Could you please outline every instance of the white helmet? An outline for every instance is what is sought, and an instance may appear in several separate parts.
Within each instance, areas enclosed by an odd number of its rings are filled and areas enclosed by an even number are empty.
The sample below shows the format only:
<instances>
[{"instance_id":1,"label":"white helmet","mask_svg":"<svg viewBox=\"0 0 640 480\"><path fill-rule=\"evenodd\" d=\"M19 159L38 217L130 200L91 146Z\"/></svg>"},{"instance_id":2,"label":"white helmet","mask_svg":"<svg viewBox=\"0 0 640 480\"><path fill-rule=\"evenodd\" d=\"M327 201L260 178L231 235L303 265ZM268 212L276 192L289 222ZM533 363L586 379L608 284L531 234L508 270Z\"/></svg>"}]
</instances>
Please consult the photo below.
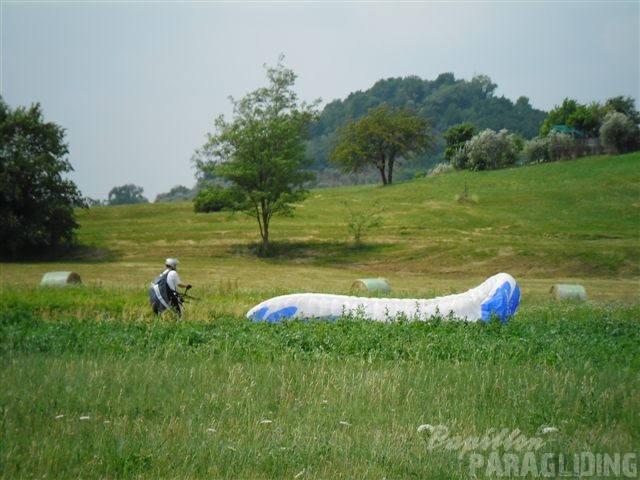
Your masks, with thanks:
<instances>
[{"instance_id":1,"label":"white helmet","mask_svg":"<svg viewBox=\"0 0 640 480\"><path fill-rule=\"evenodd\" d=\"M165 261L165 265L174 268L172 269L176 269L179 263L178 259L174 258L167 258Z\"/></svg>"}]
</instances>

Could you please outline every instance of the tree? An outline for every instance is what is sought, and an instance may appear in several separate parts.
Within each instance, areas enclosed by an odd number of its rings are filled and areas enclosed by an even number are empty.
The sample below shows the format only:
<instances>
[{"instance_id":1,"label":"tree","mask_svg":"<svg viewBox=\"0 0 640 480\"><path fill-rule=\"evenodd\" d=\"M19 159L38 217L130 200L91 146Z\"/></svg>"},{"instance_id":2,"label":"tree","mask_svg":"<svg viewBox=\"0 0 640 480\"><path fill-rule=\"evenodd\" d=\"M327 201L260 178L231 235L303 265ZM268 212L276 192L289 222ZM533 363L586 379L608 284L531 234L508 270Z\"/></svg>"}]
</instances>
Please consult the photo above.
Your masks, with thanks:
<instances>
[{"instance_id":1,"label":"tree","mask_svg":"<svg viewBox=\"0 0 640 480\"><path fill-rule=\"evenodd\" d=\"M345 172L354 173L373 165L380 173L383 185L392 184L394 168L401 159L409 160L426 151L434 145L434 139L427 120L407 109L397 109L384 104L374 109L370 110L368 114L356 121L352 121L339 131L339 137L338 142L331 155L331 161L341 165Z\"/></svg>"},{"instance_id":2,"label":"tree","mask_svg":"<svg viewBox=\"0 0 640 480\"><path fill-rule=\"evenodd\" d=\"M568 125L568 120L571 115L575 113L578 108L578 103L575 99L564 98L562 105L554 107L549 113L545 119L540 129L540 135L545 136L550 132L553 125Z\"/></svg>"},{"instance_id":3,"label":"tree","mask_svg":"<svg viewBox=\"0 0 640 480\"><path fill-rule=\"evenodd\" d=\"M633 98L629 97L618 96L608 99L604 107L605 110L618 112L623 114L630 118L634 125L640 124L640 113L635 107L635 102Z\"/></svg>"},{"instance_id":4,"label":"tree","mask_svg":"<svg viewBox=\"0 0 640 480\"><path fill-rule=\"evenodd\" d=\"M230 98L234 108L234 119L228 123L222 115L215 120L216 135L209 134L207 143L196 153L195 162L201 176L211 172L241 190L244 196L244 211L257 220L262 241L261 252L267 254L269 246L270 222L275 215L289 215L293 213L293 204L303 200L307 193L305 184L313 179L313 174L305 169L312 163L307 159L304 140L308 137L310 125L317 117L317 101L310 104L299 102L293 88L296 77L293 71L284 67L281 55L276 67L266 67L269 85L248 94L241 100Z\"/></svg>"},{"instance_id":5,"label":"tree","mask_svg":"<svg viewBox=\"0 0 640 480\"><path fill-rule=\"evenodd\" d=\"M12 111L0 96L0 250L12 258L21 253L26 253L72 242L74 231L78 226L75 220L74 207L85 205L78 187L70 180L63 175L74 170L67 159L68 147L64 140L64 129L53 122L45 122L39 104L34 104L29 108L19 107Z\"/></svg>"},{"instance_id":6,"label":"tree","mask_svg":"<svg viewBox=\"0 0 640 480\"><path fill-rule=\"evenodd\" d=\"M578 152L576 140L573 136L564 133L552 131L546 137L547 141L548 157L548 161L556 161L578 157Z\"/></svg>"},{"instance_id":7,"label":"tree","mask_svg":"<svg viewBox=\"0 0 640 480\"><path fill-rule=\"evenodd\" d=\"M133 184L127 184L125 185L113 187L108 194L108 205L114 206L118 205L137 204L148 203L148 199L143 196L143 188Z\"/></svg>"},{"instance_id":8,"label":"tree","mask_svg":"<svg viewBox=\"0 0 640 480\"><path fill-rule=\"evenodd\" d=\"M635 108L635 103L632 97L617 96L611 98L603 105L597 102L593 102L589 105L583 105L572 99L565 98L561 106L557 106L551 110L544 121L539 133L543 136L548 135L554 125L565 125L575 129L589 137L597 137L605 117L609 113L618 112L626 115L635 126L640 123L640 114Z\"/></svg>"},{"instance_id":9,"label":"tree","mask_svg":"<svg viewBox=\"0 0 640 480\"><path fill-rule=\"evenodd\" d=\"M190 189L185 186L177 185L172 188L169 192L165 193L161 193L156 196L155 203L166 202L174 202L190 200L194 197L194 191Z\"/></svg>"},{"instance_id":10,"label":"tree","mask_svg":"<svg viewBox=\"0 0 640 480\"><path fill-rule=\"evenodd\" d=\"M459 155L462 153L465 143L478 133L477 128L472 124L467 122L450 127L443 135L446 142L446 147L444 153L445 159L457 168L462 169L466 168L466 155Z\"/></svg>"},{"instance_id":11,"label":"tree","mask_svg":"<svg viewBox=\"0 0 640 480\"><path fill-rule=\"evenodd\" d=\"M578 105L575 111L569 115L566 121L566 125L582 132L588 137L597 137L600 123L600 117L599 113L600 107L598 103L594 102L590 106Z\"/></svg>"},{"instance_id":12,"label":"tree","mask_svg":"<svg viewBox=\"0 0 640 480\"><path fill-rule=\"evenodd\" d=\"M489 129L486 129L474 137L465 144L465 148L468 159L468 168L472 170L486 170L503 168L515 164L521 145L516 136L503 129L499 133Z\"/></svg>"},{"instance_id":13,"label":"tree","mask_svg":"<svg viewBox=\"0 0 640 480\"><path fill-rule=\"evenodd\" d=\"M600 138L603 145L605 147L621 153L631 151L639 147L639 136L638 127L634 124L633 120L626 115L617 111L609 113L605 116L604 120L600 129Z\"/></svg>"}]
</instances>

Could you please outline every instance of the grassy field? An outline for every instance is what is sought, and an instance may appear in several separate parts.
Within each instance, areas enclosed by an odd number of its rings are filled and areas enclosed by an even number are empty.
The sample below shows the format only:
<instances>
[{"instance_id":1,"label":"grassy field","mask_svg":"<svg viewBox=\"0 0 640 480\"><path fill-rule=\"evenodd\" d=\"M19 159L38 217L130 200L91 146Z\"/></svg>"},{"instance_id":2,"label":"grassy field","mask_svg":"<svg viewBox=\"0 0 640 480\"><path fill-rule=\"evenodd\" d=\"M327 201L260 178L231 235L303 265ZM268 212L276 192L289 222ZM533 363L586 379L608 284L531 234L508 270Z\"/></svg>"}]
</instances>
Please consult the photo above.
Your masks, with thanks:
<instances>
[{"instance_id":1,"label":"grassy field","mask_svg":"<svg viewBox=\"0 0 640 480\"><path fill-rule=\"evenodd\" d=\"M227 214L194 214L189 203L99 208L78 212L80 248L60 258L0 265L0 478L467 478L473 473L471 451L489 455L494 449L470 448L463 440L506 431L541 443L535 453L537 471L522 472L523 452L501 443L494 450L503 457L518 452L519 469L505 461L488 476L543 477L541 458L546 453L555 455L554 476L560 476L559 455L567 456L566 471L581 473L572 456L584 452L613 456L640 453L640 306L639 298L640 155L600 157L492 172L447 174L388 187L371 186L313 191L294 217L273 220L274 255L266 259L254 256L258 227L246 216ZM347 293L356 278L383 276L392 286L391 296L426 297L465 290L498 271L509 271L523 287L522 307L509 323L466 324L436 318L429 322L380 324L353 317L333 322L287 322L278 325L252 324L243 315L251 306L274 295L300 291ZM200 301L189 303L185 322L150 315L145 289L168 255L181 258L181 277L192 284ZM376 199L384 205L382 226L366 235L364 245L356 248L347 234L347 205L365 212ZM550 299L549 288L555 283L582 283L587 289L588 303L559 303ZM72 270L83 276L83 286L60 289L37 286L44 271ZM446 426L450 435L448 444L437 434ZM460 202L466 186L470 198ZM475 474L486 475L486 465Z\"/></svg>"},{"instance_id":2,"label":"grassy field","mask_svg":"<svg viewBox=\"0 0 640 480\"><path fill-rule=\"evenodd\" d=\"M459 172L387 187L369 186L312 191L293 218L276 218L272 223L272 240L276 253L272 258L258 258L251 252L260 239L255 220L237 213L195 214L190 203L95 208L79 212L78 240L88 247L61 260L1 265L1 284L37 284L45 271L70 269L79 273L86 284L109 286L145 286L161 267L166 256L180 257L183 277L199 288L216 289L237 283L241 289L263 291L278 287L287 291L345 292L357 278L383 276L397 294L430 295L465 290L499 270L511 273L530 296L545 298L554 282L585 284L592 299L637 299L640 270L640 154L615 157L606 156L489 172ZM348 205L355 211L367 212L375 200L383 204L382 225L364 237L365 247L355 248L347 232ZM472 201L463 202L456 200L466 189Z\"/></svg>"}]
</instances>

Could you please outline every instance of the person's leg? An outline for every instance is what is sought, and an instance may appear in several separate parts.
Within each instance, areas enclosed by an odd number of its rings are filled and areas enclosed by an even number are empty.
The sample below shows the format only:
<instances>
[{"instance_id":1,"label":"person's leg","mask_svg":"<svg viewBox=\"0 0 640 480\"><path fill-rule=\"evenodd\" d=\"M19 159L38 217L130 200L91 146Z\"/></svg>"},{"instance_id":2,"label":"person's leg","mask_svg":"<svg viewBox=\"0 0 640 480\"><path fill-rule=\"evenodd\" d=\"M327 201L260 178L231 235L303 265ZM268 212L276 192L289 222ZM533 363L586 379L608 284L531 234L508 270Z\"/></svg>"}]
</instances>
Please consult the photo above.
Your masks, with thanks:
<instances>
[{"instance_id":1,"label":"person's leg","mask_svg":"<svg viewBox=\"0 0 640 480\"><path fill-rule=\"evenodd\" d=\"M173 310L175 311L178 318L178 320L182 320L183 308L182 304L179 299L179 298L176 294L171 297L170 301L172 309Z\"/></svg>"}]
</instances>

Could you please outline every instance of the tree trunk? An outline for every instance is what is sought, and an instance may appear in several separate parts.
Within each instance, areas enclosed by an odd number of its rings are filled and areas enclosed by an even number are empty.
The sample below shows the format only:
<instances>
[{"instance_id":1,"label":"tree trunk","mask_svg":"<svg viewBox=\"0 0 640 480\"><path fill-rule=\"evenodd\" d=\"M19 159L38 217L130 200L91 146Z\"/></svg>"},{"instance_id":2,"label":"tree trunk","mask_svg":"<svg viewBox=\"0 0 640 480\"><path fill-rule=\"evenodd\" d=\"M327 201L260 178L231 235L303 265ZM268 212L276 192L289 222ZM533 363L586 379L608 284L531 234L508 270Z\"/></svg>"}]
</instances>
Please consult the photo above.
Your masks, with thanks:
<instances>
[{"instance_id":1,"label":"tree trunk","mask_svg":"<svg viewBox=\"0 0 640 480\"><path fill-rule=\"evenodd\" d=\"M262 246L261 250L263 254L267 254L269 247L269 215L267 210L265 206L263 206L262 217L262 221L263 227L262 232Z\"/></svg>"},{"instance_id":2,"label":"tree trunk","mask_svg":"<svg viewBox=\"0 0 640 480\"><path fill-rule=\"evenodd\" d=\"M380 172L383 185L387 185L387 177L385 173L385 166L386 164L383 158L382 162L378 162L376 166Z\"/></svg>"},{"instance_id":3,"label":"tree trunk","mask_svg":"<svg viewBox=\"0 0 640 480\"><path fill-rule=\"evenodd\" d=\"M386 185L387 183L387 179L385 175L384 169L379 169L380 172L383 185Z\"/></svg>"}]
</instances>

